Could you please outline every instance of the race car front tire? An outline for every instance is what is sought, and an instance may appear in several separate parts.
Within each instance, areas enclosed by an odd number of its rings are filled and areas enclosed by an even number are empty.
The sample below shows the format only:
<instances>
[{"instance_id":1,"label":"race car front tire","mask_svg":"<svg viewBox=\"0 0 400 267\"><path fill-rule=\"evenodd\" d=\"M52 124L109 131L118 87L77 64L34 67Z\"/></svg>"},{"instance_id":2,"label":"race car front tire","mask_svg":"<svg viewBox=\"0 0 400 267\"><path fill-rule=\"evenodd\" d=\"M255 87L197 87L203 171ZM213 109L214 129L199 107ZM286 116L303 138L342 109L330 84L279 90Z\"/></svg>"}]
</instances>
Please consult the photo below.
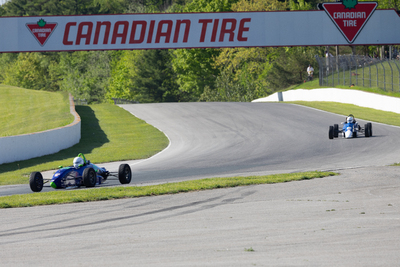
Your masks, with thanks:
<instances>
[{"instance_id":1,"label":"race car front tire","mask_svg":"<svg viewBox=\"0 0 400 267\"><path fill-rule=\"evenodd\" d=\"M372 123L367 123L367 124L369 131L369 135L371 138L372 134Z\"/></svg>"},{"instance_id":2,"label":"race car front tire","mask_svg":"<svg viewBox=\"0 0 400 267\"><path fill-rule=\"evenodd\" d=\"M334 124L334 137L337 138L338 138L339 130L339 125L338 124Z\"/></svg>"},{"instance_id":3,"label":"race car front tire","mask_svg":"<svg viewBox=\"0 0 400 267\"><path fill-rule=\"evenodd\" d=\"M121 184L129 184L131 181L132 175L130 166L127 164L122 164L119 166L118 177Z\"/></svg>"},{"instance_id":4,"label":"race car front tire","mask_svg":"<svg viewBox=\"0 0 400 267\"><path fill-rule=\"evenodd\" d=\"M328 133L329 139L333 139L334 137L334 127L333 126L329 126L329 135Z\"/></svg>"},{"instance_id":5,"label":"race car front tire","mask_svg":"<svg viewBox=\"0 0 400 267\"><path fill-rule=\"evenodd\" d=\"M83 172L83 181L85 186L88 187L94 187L96 184L97 176L95 170L92 168L86 168Z\"/></svg>"},{"instance_id":6,"label":"race car front tire","mask_svg":"<svg viewBox=\"0 0 400 267\"><path fill-rule=\"evenodd\" d=\"M367 123L366 125L365 123L364 127L365 137L370 137L370 129Z\"/></svg>"},{"instance_id":7,"label":"race car front tire","mask_svg":"<svg viewBox=\"0 0 400 267\"><path fill-rule=\"evenodd\" d=\"M30 178L29 181L30 187L33 192L40 192L43 188L43 183L44 185L43 178L43 177L41 173L39 172L33 172L30 174Z\"/></svg>"}]
</instances>

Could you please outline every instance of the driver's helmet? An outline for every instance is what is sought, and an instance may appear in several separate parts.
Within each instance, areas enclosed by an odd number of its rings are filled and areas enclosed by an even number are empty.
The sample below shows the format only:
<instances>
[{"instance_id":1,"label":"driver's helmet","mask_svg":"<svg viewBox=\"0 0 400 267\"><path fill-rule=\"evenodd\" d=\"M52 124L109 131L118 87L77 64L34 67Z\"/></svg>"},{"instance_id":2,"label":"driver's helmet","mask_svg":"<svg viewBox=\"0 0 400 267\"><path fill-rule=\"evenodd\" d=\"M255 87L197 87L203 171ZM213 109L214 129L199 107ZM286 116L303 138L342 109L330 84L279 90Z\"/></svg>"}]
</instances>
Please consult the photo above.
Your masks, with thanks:
<instances>
[{"instance_id":1,"label":"driver's helmet","mask_svg":"<svg viewBox=\"0 0 400 267\"><path fill-rule=\"evenodd\" d=\"M80 157L75 157L73 161L73 166L77 169L84 164L84 160Z\"/></svg>"},{"instance_id":2,"label":"driver's helmet","mask_svg":"<svg viewBox=\"0 0 400 267\"><path fill-rule=\"evenodd\" d=\"M347 123L353 123L354 122L354 118L352 116L348 116L347 119Z\"/></svg>"}]
</instances>

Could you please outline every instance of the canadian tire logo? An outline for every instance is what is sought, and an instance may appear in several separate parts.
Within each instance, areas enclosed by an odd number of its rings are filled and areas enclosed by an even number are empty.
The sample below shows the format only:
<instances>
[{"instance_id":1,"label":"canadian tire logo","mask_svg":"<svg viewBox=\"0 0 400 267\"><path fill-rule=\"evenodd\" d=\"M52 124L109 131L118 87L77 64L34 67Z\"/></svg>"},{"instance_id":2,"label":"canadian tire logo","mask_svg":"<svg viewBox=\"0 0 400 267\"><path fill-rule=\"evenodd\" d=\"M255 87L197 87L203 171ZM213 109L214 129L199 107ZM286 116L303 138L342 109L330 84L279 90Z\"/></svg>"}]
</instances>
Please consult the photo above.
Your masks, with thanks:
<instances>
[{"instance_id":1,"label":"canadian tire logo","mask_svg":"<svg viewBox=\"0 0 400 267\"><path fill-rule=\"evenodd\" d=\"M322 5L327 14L345 38L349 43L353 43L359 34L370 18L377 7L378 3L376 2L359 2L356 0L343 0L343 2L329 3L323 3Z\"/></svg>"},{"instance_id":2,"label":"canadian tire logo","mask_svg":"<svg viewBox=\"0 0 400 267\"><path fill-rule=\"evenodd\" d=\"M26 25L27 27L35 38L39 43L42 47L45 44L55 29L57 25L57 23L49 23L42 19L35 23L27 23Z\"/></svg>"}]
</instances>

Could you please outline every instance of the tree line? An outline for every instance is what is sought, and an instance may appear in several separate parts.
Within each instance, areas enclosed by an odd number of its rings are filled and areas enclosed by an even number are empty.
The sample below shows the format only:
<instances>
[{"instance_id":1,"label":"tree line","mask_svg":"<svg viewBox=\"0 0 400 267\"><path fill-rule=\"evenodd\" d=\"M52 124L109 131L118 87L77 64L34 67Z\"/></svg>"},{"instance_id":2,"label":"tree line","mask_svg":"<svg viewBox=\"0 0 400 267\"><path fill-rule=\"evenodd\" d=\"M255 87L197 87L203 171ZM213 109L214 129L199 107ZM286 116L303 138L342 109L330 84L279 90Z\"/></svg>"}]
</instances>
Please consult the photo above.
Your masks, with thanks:
<instances>
[{"instance_id":1,"label":"tree line","mask_svg":"<svg viewBox=\"0 0 400 267\"><path fill-rule=\"evenodd\" d=\"M39 90L56 91L68 91L77 99L86 99L89 103L110 101L113 97L137 101L142 103L155 102L218 101L249 101L302 82L306 74L306 69L309 64L317 66L315 55L324 56L325 47L256 47L250 48L151 50L52 52L18 53L5 53L0 55L0 82L4 84ZM0 16L77 15L139 13L155 13L251 11L305 10L315 10L320 0L291 0L287 1L277 0L33 0L12 0L0 6ZM394 8L399 11L400 0L380 0L378 8ZM366 48L358 48L364 53ZM373 52L376 47L368 47Z\"/></svg>"}]
</instances>

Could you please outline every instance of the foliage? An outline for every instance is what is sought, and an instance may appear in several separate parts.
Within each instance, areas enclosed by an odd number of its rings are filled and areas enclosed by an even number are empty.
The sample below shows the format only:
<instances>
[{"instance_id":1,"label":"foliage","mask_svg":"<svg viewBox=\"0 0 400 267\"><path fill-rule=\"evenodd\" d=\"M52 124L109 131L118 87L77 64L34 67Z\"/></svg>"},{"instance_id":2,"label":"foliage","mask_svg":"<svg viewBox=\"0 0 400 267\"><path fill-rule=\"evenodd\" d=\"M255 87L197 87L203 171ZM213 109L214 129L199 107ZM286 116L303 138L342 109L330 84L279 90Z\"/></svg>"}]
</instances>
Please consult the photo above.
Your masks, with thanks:
<instances>
[{"instance_id":1,"label":"foliage","mask_svg":"<svg viewBox=\"0 0 400 267\"><path fill-rule=\"evenodd\" d=\"M375 2L378 2L378 9L392 9L392 8L396 10L400 10L400 1L398 0L378 0ZM362 1L366 1L368 0L364 0Z\"/></svg>"},{"instance_id":2,"label":"foliage","mask_svg":"<svg viewBox=\"0 0 400 267\"><path fill-rule=\"evenodd\" d=\"M116 98L126 99L131 100L137 100L140 96L136 95L133 89L133 84L132 77L135 77L137 75L135 65L136 59L136 55L142 51L135 50L131 51L125 50L121 52L119 56L114 58L112 64L111 62L112 69L111 73L109 89L107 93L107 99Z\"/></svg>"},{"instance_id":3,"label":"foliage","mask_svg":"<svg viewBox=\"0 0 400 267\"><path fill-rule=\"evenodd\" d=\"M176 101L174 89L176 88L172 75L172 68L170 64L170 55L168 50L148 50L140 52L138 59L135 63L136 74L133 81L134 87L133 89L141 96L138 100L141 102L167 102Z\"/></svg>"},{"instance_id":4,"label":"foliage","mask_svg":"<svg viewBox=\"0 0 400 267\"><path fill-rule=\"evenodd\" d=\"M216 70L220 70L220 75L216 78L215 89L211 87L207 87L205 91L201 96L201 100L210 101L249 101L272 92L268 88L269 84L265 78L266 73L270 70L272 61L276 58L276 53L274 48L258 48L231 48L221 49L219 54L215 57L213 65ZM258 0L250 1L242 0L232 5L232 11L259 11L284 10L286 7L286 3L275 0Z\"/></svg>"},{"instance_id":5,"label":"foliage","mask_svg":"<svg viewBox=\"0 0 400 267\"><path fill-rule=\"evenodd\" d=\"M143 50L141 51L123 51L120 59L113 63L114 64L110 84L109 90L107 94L107 99L116 98L122 98L129 99L141 102L160 102L185 101L184 95L179 91L175 79L171 63L171 53L167 50Z\"/></svg>"},{"instance_id":6,"label":"foliage","mask_svg":"<svg viewBox=\"0 0 400 267\"><path fill-rule=\"evenodd\" d=\"M216 80L216 89L212 90L209 88L203 93L201 99L207 101L250 101L256 98L262 97L271 92L267 88L267 83L264 77L264 73L266 73L271 66L269 60L273 54L273 49L269 48L229 48L225 49L222 49L220 54L215 60L214 66L222 71Z\"/></svg>"},{"instance_id":7,"label":"foliage","mask_svg":"<svg viewBox=\"0 0 400 267\"><path fill-rule=\"evenodd\" d=\"M6 2L3 6L5 16L30 16L53 15L65 15L88 14L95 14L100 12L100 6L94 4L92 0L37 0L33 1L29 0L13 0Z\"/></svg>"},{"instance_id":8,"label":"foliage","mask_svg":"<svg viewBox=\"0 0 400 267\"><path fill-rule=\"evenodd\" d=\"M244 11L274 11L285 10L287 7L287 3L276 0L240 0L240 1L232 5L232 10L237 12Z\"/></svg>"},{"instance_id":9,"label":"foliage","mask_svg":"<svg viewBox=\"0 0 400 267\"><path fill-rule=\"evenodd\" d=\"M54 91L58 90L57 86L54 82L49 69L53 66L57 64L57 58L51 55L47 55L44 53L20 53L15 56L2 55L2 61L8 62L2 69L1 79L3 83L30 89Z\"/></svg>"},{"instance_id":10,"label":"foliage","mask_svg":"<svg viewBox=\"0 0 400 267\"><path fill-rule=\"evenodd\" d=\"M76 52L65 52L61 53L60 60L58 68L54 70L55 74L53 75L63 77L59 82L60 89L72 93L73 96L78 99L85 99L90 103L94 101L102 102L105 97L108 85L110 74L110 52L104 51L80 51Z\"/></svg>"},{"instance_id":11,"label":"foliage","mask_svg":"<svg viewBox=\"0 0 400 267\"><path fill-rule=\"evenodd\" d=\"M213 89L215 80L219 74L219 70L213 67L213 58L218 56L221 50L208 48L206 49L180 49L173 51L172 65L177 77L176 81L179 86L179 90L187 93L191 96L191 100L198 100L206 87ZM185 12L220 12L231 11L231 6L236 0L193 0L184 7L182 11Z\"/></svg>"},{"instance_id":12,"label":"foliage","mask_svg":"<svg viewBox=\"0 0 400 267\"><path fill-rule=\"evenodd\" d=\"M207 86L214 89L214 82L220 71L212 66L214 57L219 54L219 50L215 49L181 49L173 51L172 65L173 69L177 76L177 80L176 81L179 86L179 90L190 95L192 100L197 100L203 92L204 88Z\"/></svg>"},{"instance_id":13,"label":"foliage","mask_svg":"<svg viewBox=\"0 0 400 267\"><path fill-rule=\"evenodd\" d=\"M304 80L306 74L306 70L309 64L313 66L317 66L316 60L314 57L316 52L321 53L321 51L316 51L316 49L320 49L322 48L298 47L291 48L278 48L279 57L278 55L279 60L274 61L273 65L269 72L267 73L266 77L269 83L269 86L276 91L290 86L294 84L302 83ZM313 68L315 69L314 75L317 75L317 68Z\"/></svg>"},{"instance_id":14,"label":"foliage","mask_svg":"<svg viewBox=\"0 0 400 267\"><path fill-rule=\"evenodd\" d=\"M290 10L311 10L316 9L317 5L316 6L315 1L311 2L307 2L304 0L298 0L298 2L293 1L295 0L290 0L289 2Z\"/></svg>"}]
</instances>

